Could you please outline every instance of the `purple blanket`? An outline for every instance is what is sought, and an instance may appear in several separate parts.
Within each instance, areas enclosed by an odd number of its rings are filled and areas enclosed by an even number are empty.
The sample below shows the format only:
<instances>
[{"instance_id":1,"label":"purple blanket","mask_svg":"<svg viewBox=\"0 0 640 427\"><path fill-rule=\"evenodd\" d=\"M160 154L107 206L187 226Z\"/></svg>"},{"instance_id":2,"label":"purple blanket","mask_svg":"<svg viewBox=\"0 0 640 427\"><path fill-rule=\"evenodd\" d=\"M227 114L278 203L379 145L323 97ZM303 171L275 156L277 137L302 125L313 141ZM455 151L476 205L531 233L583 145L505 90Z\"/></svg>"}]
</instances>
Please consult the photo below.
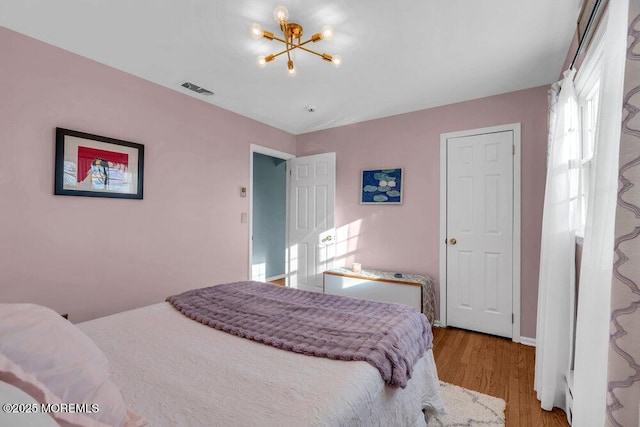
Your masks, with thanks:
<instances>
[{"instance_id":1,"label":"purple blanket","mask_svg":"<svg viewBox=\"0 0 640 427\"><path fill-rule=\"evenodd\" d=\"M366 361L379 370L385 383L394 388L404 388L411 375L414 364L432 344L431 328L424 315L411 307L287 288L259 282L238 282L192 290L166 299L188 317L206 325L225 332L279 348L308 355L348 361Z\"/></svg>"}]
</instances>

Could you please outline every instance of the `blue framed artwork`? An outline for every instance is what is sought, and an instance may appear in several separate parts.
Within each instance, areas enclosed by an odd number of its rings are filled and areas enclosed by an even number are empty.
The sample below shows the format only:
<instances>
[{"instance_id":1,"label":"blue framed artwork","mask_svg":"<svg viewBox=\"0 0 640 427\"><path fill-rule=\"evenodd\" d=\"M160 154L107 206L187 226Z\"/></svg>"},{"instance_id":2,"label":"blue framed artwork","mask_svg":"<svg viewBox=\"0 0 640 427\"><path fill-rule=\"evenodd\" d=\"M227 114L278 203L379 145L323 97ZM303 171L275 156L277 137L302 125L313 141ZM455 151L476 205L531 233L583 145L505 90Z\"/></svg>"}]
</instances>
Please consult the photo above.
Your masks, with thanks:
<instances>
[{"instance_id":1,"label":"blue framed artwork","mask_svg":"<svg viewBox=\"0 0 640 427\"><path fill-rule=\"evenodd\" d=\"M403 173L402 168L389 168L385 169L371 169L362 171L362 181L360 201L361 204L402 204L402 199Z\"/></svg>"}]
</instances>

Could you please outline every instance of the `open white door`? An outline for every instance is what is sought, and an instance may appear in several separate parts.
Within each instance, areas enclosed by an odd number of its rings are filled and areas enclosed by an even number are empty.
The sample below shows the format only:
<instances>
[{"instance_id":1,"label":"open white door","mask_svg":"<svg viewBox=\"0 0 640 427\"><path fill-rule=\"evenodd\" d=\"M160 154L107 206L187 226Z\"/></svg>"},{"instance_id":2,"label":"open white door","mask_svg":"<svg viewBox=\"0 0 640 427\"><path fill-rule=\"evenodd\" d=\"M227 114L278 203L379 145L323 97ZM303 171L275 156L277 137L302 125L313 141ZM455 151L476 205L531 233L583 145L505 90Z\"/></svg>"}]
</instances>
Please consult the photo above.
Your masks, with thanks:
<instances>
[{"instance_id":1,"label":"open white door","mask_svg":"<svg viewBox=\"0 0 640 427\"><path fill-rule=\"evenodd\" d=\"M289 237L288 254L289 286L296 288L322 292L322 272L332 267L335 249L334 209L335 203L335 152L295 158L288 161L290 180L289 211Z\"/></svg>"}]
</instances>

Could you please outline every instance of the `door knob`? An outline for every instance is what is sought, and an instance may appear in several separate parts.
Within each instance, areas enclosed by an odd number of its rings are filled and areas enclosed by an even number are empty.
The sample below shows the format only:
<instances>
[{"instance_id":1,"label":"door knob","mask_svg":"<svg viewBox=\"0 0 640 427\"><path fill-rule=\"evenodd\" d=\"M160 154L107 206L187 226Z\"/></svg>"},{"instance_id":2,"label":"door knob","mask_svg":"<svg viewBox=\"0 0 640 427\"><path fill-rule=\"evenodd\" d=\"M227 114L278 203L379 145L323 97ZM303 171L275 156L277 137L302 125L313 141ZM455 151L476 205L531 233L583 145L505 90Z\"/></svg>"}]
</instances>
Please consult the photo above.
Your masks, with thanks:
<instances>
[{"instance_id":1,"label":"door knob","mask_svg":"<svg viewBox=\"0 0 640 427\"><path fill-rule=\"evenodd\" d=\"M323 239L322 238L322 242L330 241L332 240L332 236L330 235L328 236Z\"/></svg>"},{"instance_id":2,"label":"door knob","mask_svg":"<svg viewBox=\"0 0 640 427\"><path fill-rule=\"evenodd\" d=\"M455 238L451 238L450 240L449 238L449 242L451 245L455 245L457 242Z\"/></svg>"}]
</instances>

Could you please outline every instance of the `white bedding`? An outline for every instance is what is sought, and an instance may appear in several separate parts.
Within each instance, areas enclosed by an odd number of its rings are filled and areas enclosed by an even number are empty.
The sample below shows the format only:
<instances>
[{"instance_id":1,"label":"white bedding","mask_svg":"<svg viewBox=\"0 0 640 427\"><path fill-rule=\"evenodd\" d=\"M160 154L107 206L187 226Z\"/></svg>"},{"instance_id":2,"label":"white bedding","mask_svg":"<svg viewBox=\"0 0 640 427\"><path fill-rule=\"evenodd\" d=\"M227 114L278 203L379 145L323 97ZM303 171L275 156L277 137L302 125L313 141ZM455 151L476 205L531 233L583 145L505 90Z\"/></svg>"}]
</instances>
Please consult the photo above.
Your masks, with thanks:
<instances>
[{"instance_id":1,"label":"white bedding","mask_svg":"<svg viewBox=\"0 0 640 427\"><path fill-rule=\"evenodd\" d=\"M182 315L168 303L162 303L82 323L77 326L93 339L108 357L113 372L112 381L119 386L129 409L149 420L150 426L420 426L426 426L421 410L427 406L439 411L445 409L439 394L439 383L431 349L416 364L412 378L405 389L392 389L385 386L378 371L366 362L344 362L292 353L231 335L200 324Z\"/></svg>"}]
</instances>

